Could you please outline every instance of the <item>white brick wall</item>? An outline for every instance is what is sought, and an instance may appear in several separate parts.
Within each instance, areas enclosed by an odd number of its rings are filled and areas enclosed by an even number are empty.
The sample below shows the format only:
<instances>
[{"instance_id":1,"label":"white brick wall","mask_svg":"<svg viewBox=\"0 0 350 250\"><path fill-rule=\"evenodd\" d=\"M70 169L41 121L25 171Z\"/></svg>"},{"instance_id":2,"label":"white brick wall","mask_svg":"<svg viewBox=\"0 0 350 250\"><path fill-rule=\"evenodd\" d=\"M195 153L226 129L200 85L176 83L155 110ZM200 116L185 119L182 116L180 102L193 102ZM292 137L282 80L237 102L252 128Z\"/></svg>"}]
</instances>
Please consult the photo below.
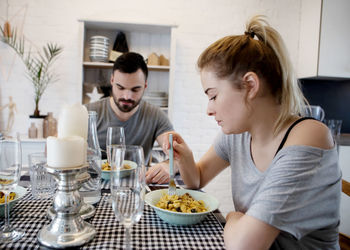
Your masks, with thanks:
<instances>
[{"instance_id":1,"label":"white brick wall","mask_svg":"<svg viewBox=\"0 0 350 250\"><path fill-rule=\"evenodd\" d=\"M45 114L51 110L57 117L61 104L78 102L81 97L81 83L77 80L81 70L80 60L78 56L81 45L79 39L78 19L88 18L95 19L105 19L117 21L174 24L178 25L176 44L176 55L173 118L175 129L180 132L193 150L197 160L209 147L218 129L216 123L206 115L206 108L207 100L203 92L195 65L199 55L204 48L222 36L232 34L243 34L246 20L253 15L259 13L267 15L272 25L278 29L284 38L288 47L294 63L298 61L298 45L300 41L300 32L301 0L215 0L181 0L173 1L157 0L141 1L102 0L98 1L88 0L44 0L29 1L23 0L14 0L8 1L0 0L0 24L3 25L6 13L6 2L10 2L9 13L12 25L21 25L23 17L11 17L20 9L27 6L27 11L24 20L24 35L39 47L49 41L56 42L64 46L64 51L55 65L55 70L60 76L60 80L48 87L40 103L40 111ZM17 105L17 110L14 130L26 133L28 127L27 118L34 110L33 96L31 83L24 77L24 68L21 62L6 45L0 42L0 105L6 104L10 95L14 98ZM224 182L218 181L207 188L221 188L227 192L223 185L230 186L227 177ZM0 128L4 128L7 120L7 109L0 113ZM11 71L8 80L3 73L7 74ZM319 4L320 0L308 0ZM216 187L217 183L222 183L221 187Z\"/></svg>"}]
</instances>

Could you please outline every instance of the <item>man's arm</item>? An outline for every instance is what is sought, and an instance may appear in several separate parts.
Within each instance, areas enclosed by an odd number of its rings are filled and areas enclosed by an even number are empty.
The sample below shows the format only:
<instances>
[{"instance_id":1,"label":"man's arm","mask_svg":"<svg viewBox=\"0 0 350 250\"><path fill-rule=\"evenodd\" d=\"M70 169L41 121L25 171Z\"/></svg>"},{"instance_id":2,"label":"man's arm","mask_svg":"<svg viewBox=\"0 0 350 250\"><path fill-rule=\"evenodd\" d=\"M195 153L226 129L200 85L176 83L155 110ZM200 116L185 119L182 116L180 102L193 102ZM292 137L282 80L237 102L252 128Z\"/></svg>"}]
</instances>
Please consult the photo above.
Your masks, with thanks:
<instances>
[{"instance_id":1,"label":"man's arm","mask_svg":"<svg viewBox=\"0 0 350 250\"><path fill-rule=\"evenodd\" d=\"M150 168L149 169L146 174L146 182L149 183L154 183L161 184L168 183L169 181L169 159L164 161L156 164ZM159 135L156 139L156 140L161 147L168 142L168 135L175 131L169 131ZM175 169L176 173L177 172L179 170Z\"/></svg>"}]
</instances>

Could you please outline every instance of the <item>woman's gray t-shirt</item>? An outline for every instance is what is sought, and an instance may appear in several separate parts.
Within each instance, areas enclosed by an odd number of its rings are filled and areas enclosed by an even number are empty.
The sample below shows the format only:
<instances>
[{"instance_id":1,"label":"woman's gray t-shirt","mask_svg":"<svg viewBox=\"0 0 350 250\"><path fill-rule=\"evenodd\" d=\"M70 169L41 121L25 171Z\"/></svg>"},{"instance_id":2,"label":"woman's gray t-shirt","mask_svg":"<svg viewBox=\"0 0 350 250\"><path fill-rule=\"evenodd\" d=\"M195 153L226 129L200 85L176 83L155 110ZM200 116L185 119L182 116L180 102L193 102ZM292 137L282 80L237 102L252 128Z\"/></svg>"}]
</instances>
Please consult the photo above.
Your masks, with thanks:
<instances>
[{"instance_id":1,"label":"woman's gray t-shirt","mask_svg":"<svg viewBox=\"0 0 350 250\"><path fill-rule=\"evenodd\" d=\"M257 169L251 157L250 148L251 137L249 133L234 135L226 135L220 132L215 141L214 146L217 155L229 163L231 167L232 191L233 200L236 210L260 220L277 228L281 231L271 248L276 249L339 249L338 240L338 228L340 217L339 212L341 189L341 173L338 163L337 147L327 150L309 146L288 146L280 150L274 158L266 171L262 172Z\"/></svg>"}]
</instances>

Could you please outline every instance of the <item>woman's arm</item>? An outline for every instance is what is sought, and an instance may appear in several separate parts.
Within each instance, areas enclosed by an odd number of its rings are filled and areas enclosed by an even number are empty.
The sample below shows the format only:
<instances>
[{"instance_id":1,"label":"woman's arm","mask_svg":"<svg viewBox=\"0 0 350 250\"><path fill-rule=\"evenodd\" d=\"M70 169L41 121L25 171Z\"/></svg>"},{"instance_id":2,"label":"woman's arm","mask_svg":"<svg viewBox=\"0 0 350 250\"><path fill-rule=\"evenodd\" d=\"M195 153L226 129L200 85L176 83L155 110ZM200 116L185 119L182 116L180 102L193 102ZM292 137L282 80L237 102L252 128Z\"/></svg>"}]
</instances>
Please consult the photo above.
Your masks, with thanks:
<instances>
[{"instance_id":1,"label":"woman's arm","mask_svg":"<svg viewBox=\"0 0 350 250\"><path fill-rule=\"evenodd\" d=\"M174 140L173 144L174 152L175 163L180 172L182 178L187 187L196 189L200 188L204 186L219 173L229 165L229 163L219 157L215 152L213 146L205 153L198 163L195 163L192 152L185 142L179 134L173 134Z\"/></svg>"},{"instance_id":2,"label":"woman's arm","mask_svg":"<svg viewBox=\"0 0 350 250\"><path fill-rule=\"evenodd\" d=\"M201 188L208 184L209 181L211 180L223 170L228 166L231 165L226 161L221 158L217 155L213 146L212 145L209 149L202 157L196 165L200 172L200 183L199 188Z\"/></svg>"},{"instance_id":3,"label":"woman's arm","mask_svg":"<svg viewBox=\"0 0 350 250\"><path fill-rule=\"evenodd\" d=\"M224 231L224 237L225 245L228 250L239 249L248 249L246 250L255 249L269 249L272 244L278 235L280 231L276 228L251 216L238 212L230 212L226 218L226 223Z\"/></svg>"}]
</instances>

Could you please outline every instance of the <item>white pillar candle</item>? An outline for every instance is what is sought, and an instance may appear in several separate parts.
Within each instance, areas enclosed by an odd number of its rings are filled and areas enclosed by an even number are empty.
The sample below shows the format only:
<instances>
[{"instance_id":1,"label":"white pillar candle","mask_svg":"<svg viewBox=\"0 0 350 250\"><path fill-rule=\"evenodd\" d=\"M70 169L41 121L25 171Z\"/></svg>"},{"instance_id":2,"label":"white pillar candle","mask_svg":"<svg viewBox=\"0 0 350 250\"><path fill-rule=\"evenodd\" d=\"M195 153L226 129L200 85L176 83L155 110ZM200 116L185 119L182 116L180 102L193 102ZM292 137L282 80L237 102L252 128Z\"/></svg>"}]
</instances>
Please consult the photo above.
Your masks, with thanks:
<instances>
[{"instance_id":1,"label":"white pillar candle","mask_svg":"<svg viewBox=\"0 0 350 250\"><path fill-rule=\"evenodd\" d=\"M55 168L72 168L80 166L85 164L86 156L86 141L82 137L78 136L74 136L62 137L60 138L51 136L47 138L47 162L48 166Z\"/></svg>"},{"instance_id":2,"label":"white pillar candle","mask_svg":"<svg viewBox=\"0 0 350 250\"><path fill-rule=\"evenodd\" d=\"M58 137L79 136L83 137L87 142L88 130L88 112L85 106L78 104L72 105L65 105L62 110L59 117L58 122Z\"/></svg>"}]
</instances>

